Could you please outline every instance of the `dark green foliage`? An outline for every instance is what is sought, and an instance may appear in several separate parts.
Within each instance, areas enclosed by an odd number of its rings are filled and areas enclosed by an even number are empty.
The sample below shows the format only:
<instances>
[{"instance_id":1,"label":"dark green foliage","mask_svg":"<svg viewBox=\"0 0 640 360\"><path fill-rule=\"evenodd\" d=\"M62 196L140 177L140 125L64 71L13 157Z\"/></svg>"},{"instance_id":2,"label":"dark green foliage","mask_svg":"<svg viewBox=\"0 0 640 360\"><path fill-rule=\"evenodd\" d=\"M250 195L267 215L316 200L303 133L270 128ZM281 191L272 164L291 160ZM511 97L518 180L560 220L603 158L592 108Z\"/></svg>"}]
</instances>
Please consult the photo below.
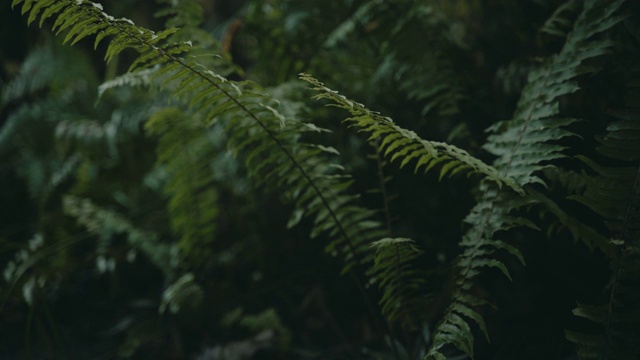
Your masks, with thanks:
<instances>
[{"instance_id":1,"label":"dark green foliage","mask_svg":"<svg viewBox=\"0 0 640 360\"><path fill-rule=\"evenodd\" d=\"M146 127L152 135L158 136L158 162L162 167L162 171L168 174L164 188L164 192L170 196L168 207L173 229L180 238L179 245L187 258L193 258L193 254L199 254L197 258L204 259L212 257L211 252L214 248L215 223L218 215L218 196L217 189L214 185L214 168L211 161L216 155L210 151L215 149L210 138L201 135L205 131L197 122L180 110L175 108L169 108L155 113L147 122Z\"/></svg>"},{"instance_id":2,"label":"dark green foliage","mask_svg":"<svg viewBox=\"0 0 640 360\"><path fill-rule=\"evenodd\" d=\"M326 40L325 45L330 47L347 40L352 33L358 30L363 31L376 42L379 52L384 56L377 70L376 78L387 72L392 74L399 90L406 93L408 98L416 100L424 105L422 111L423 116L433 111L440 116L450 116L458 114L465 96L460 74L453 69L457 47L461 45L459 37L450 21L435 5L412 1L403 1L389 2L375 0L364 2L349 19L336 28ZM420 42L407 35L412 33L420 34ZM417 69L413 64L423 64Z\"/></svg>"},{"instance_id":3,"label":"dark green foliage","mask_svg":"<svg viewBox=\"0 0 640 360\"><path fill-rule=\"evenodd\" d=\"M28 194L13 195L31 215L20 222L21 232L0 231L5 282L0 313L23 314L23 299L30 312L24 328L27 356L48 357L69 350L84 357L175 358L195 357L322 358L562 358L574 351L580 358L629 359L640 357L638 322L640 260L640 148L637 13L631 1L588 0L563 2L421 1L249 1L232 17L217 23L217 6L192 0L157 1L155 14L167 27L156 32L135 23L159 24L145 14L135 21L114 17L102 5L85 0L14 0L11 6L31 24L53 29L16 70L3 63L12 80L1 86L0 156L9 160L0 173L3 185L19 178ZM88 326L72 321L65 330L52 319L80 313L79 294L87 294L86 308L103 312ZM104 57L105 67L84 54L56 44L56 39ZM526 296L553 289L547 309ZM532 317L525 324L500 321L525 314ZM310 98L328 101L330 108L319 108ZM557 259L563 248L573 249L568 259ZM556 291L565 284L580 290L575 293ZM605 261L609 263L611 281L604 283ZM58 339L68 329L75 342ZM363 99L380 113L352 99ZM543 319L560 313L551 325ZM369 143L377 154L371 162Z\"/></svg>"},{"instance_id":4,"label":"dark green foliage","mask_svg":"<svg viewBox=\"0 0 640 360\"><path fill-rule=\"evenodd\" d=\"M113 212L97 207L88 200L79 199L71 196L68 196L63 199L63 206L65 213L76 218L78 223L87 228L88 231L99 237L98 253L104 252L108 248L108 244L115 235L120 234L126 234L127 240L130 248L134 251L139 251L146 255L153 264L159 269L167 272L171 274L178 264L177 253L172 245L160 243L156 234L145 232L135 228L125 219L121 216Z\"/></svg>"},{"instance_id":5,"label":"dark green foliage","mask_svg":"<svg viewBox=\"0 0 640 360\"><path fill-rule=\"evenodd\" d=\"M377 249L374 261L375 280L383 293L380 300L382 312L390 322L400 322L403 327L408 328L416 327L422 319L414 317L413 313L425 306L427 302L422 291L424 287L424 274L420 275L412 265L422 252L415 247L413 240L404 238L385 238L370 244Z\"/></svg>"},{"instance_id":6,"label":"dark green foliage","mask_svg":"<svg viewBox=\"0 0 640 360\"><path fill-rule=\"evenodd\" d=\"M602 157L597 160L581 157L590 169L589 174L584 174L586 181L584 192L571 197L599 215L607 229L611 245L614 249L610 259L612 275L611 281L607 288L608 300L604 305L593 305L579 304L573 311L576 316L583 317L600 325L598 334L590 334L567 331L567 338L577 344L577 352L581 359L605 358L618 359L627 359L637 357L639 353L640 332L638 330L640 296L637 291L640 277L640 167L637 163L640 159L640 134L639 69L636 63L627 63L623 60L619 62L619 71L626 81L623 89L622 102L608 112L604 133L597 138L598 143L597 150ZM626 48L632 54L637 55L638 48Z\"/></svg>"},{"instance_id":7,"label":"dark green foliage","mask_svg":"<svg viewBox=\"0 0 640 360\"><path fill-rule=\"evenodd\" d=\"M336 106L343 108L350 112L353 117L344 120L361 131L370 134L368 141L380 140L379 150L386 156L390 156L392 162L397 159L402 161L399 167L403 167L412 161L416 161L414 173L421 169L425 172L441 163L440 180L445 176L452 176L461 171L469 171L481 173L501 187L504 182L519 193L523 193L518 185L509 178L500 176L496 170L479 160L473 157L465 151L449 144L423 140L416 133L402 128L394 124L392 119L380 115L326 87L315 79L303 73L301 79L311 83L316 91L322 92L315 98L320 99L326 98L334 102Z\"/></svg>"},{"instance_id":8,"label":"dark green foliage","mask_svg":"<svg viewBox=\"0 0 640 360\"><path fill-rule=\"evenodd\" d=\"M523 90L512 120L497 123L488 129L491 133L484 148L498 157L493 163L498 172L512 179L519 185L526 188L536 183L547 185L536 173L562 156L563 146L551 143L573 134L563 128L578 120L561 115L559 98L579 90L576 77L599 69L586 65L587 60L606 54L612 44L606 39L594 39L594 37L616 25L623 18L617 13L623 1L611 2L586 2L560 53L550 58L529 74L528 84ZM493 257L494 251L504 249L525 264L521 252L496 236L500 232L519 226L536 227L529 219L510 215L512 211L530 203L538 201L536 197L544 196L537 192L531 197L515 197L495 191L483 183L480 188L481 197L465 221L469 228L461 243L464 250L458 261L459 277L456 281L457 289L453 294L453 303L439 326L440 332L435 335L434 346L429 354L434 358L444 358L437 351L447 343L453 343L469 355L473 354L473 339L470 328L460 316L465 316L477 323L487 336L485 323L472 308L484 302L471 293L474 284L471 280L479 274L478 269L485 266L496 267L510 278L507 267ZM564 226L573 227L566 220ZM595 241L587 237L586 242Z\"/></svg>"}]
</instances>

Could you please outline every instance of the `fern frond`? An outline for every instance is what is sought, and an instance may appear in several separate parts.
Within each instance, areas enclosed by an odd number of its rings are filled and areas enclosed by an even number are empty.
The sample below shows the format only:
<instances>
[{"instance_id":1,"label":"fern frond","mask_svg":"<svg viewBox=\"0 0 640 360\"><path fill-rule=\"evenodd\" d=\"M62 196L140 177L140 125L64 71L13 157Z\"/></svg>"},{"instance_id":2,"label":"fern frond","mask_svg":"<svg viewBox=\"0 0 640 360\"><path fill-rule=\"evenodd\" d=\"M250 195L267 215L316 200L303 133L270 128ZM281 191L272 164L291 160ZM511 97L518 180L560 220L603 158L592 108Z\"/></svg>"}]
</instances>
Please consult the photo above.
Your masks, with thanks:
<instances>
[{"instance_id":1,"label":"fern frond","mask_svg":"<svg viewBox=\"0 0 640 360\"><path fill-rule=\"evenodd\" d=\"M69 80L73 79L78 87L82 85L95 83L95 73L86 57L76 50L63 48L54 43L48 43L43 46L38 47L29 53L22 64L18 73L9 83L4 85L0 102L0 107L4 107L13 102L42 91L48 88L60 92L70 84ZM68 66L71 61L76 65L72 67ZM41 66L44 62L48 66Z\"/></svg>"},{"instance_id":2,"label":"fern frond","mask_svg":"<svg viewBox=\"0 0 640 360\"><path fill-rule=\"evenodd\" d=\"M454 60L452 55L455 51L457 39L453 39L452 31L449 27L454 22L446 18L437 5L427 4L423 2L370 0L365 2L345 21L330 34L325 42L325 46L332 47L344 42L358 30L365 33L368 42L374 42L384 54L377 71L376 77L387 77L396 84L397 88L409 98L423 104L422 115L452 116L459 113L461 104L467 97L459 71L453 66ZM416 42L409 34L421 34L421 42Z\"/></svg>"},{"instance_id":3,"label":"fern frond","mask_svg":"<svg viewBox=\"0 0 640 360\"><path fill-rule=\"evenodd\" d=\"M132 49L140 54L130 67L129 72L161 66L152 79L170 92L174 98L188 105L191 111L201 119L203 128L214 123L224 124L229 141L228 146L237 154L243 155L250 174L262 185L287 189L286 197L295 205L293 224L304 215L314 218L313 235L326 234L332 239L327 249L330 253L343 255L346 264L344 271L369 263L373 255L368 244L384 236L385 232L381 223L373 219L375 214L361 207L347 191L352 181L343 174L341 167L327 159L327 155L335 155L336 149L320 146L299 144L297 140L302 133L323 131L314 125L286 119L273 108L270 98L256 91L250 83L236 83L198 62L198 57L189 56L193 45L188 42L171 43L165 40L177 31L172 28L158 33L136 26L128 19L116 19L102 11L101 6L88 1L46 1L37 9L31 8L31 2L16 0L12 5L23 4L23 12L44 10L42 16L55 16L54 29L58 33L65 32L65 40L73 43L95 33L95 45L110 37L105 58L107 62L126 49ZM219 59L224 72L224 59Z\"/></svg>"},{"instance_id":4,"label":"fern frond","mask_svg":"<svg viewBox=\"0 0 640 360\"><path fill-rule=\"evenodd\" d=\"M382 293L380 301L382 313L390 323L398 322L405 328L409 329L414 328L420 319L416 319L414 314L416 309L424 309L426 301L421 291L425 281L411 263L422 253L414 244L413 240L405 238L384 238L371 244L376 250L374 261L374 266L371 270L374 282L376 282Z\"/></svg>"},{"instance_id":5,"label":"fern frond","mask_svg":"<svg viewBox=\"0 0 640 360\"><path fill-rule=\"evenodd\" d=\"M511 280L510 272L506 265L498 254L502 252L511 255L524 265L525 261L523 256L519 249L505 241L497 238L496 233L518 226L525 226L536 229L535 224L523 218L510 214L512 210L531 204L535 201L530 197L516 197L508 193L501 192L496 188L482 184L481 189L483 197L474 207L464 221L469 227L460 244L463 251L456 261L454 269L456 276L454 281L455 289L452 295L452 301L441 321L438 325L427 359L436 359L445 358L440 349L451 343L471 357L474 353L473 349L474 337L471 328L472 322L477 325L488 340L489 336L485 322L476 309L488 303L480 297L472 290L476 287L475 278L482 274L485 268L494 268L498 270Z\"/></svg>"},{"instance_id":6,"label":"fern frond","mask_svg":"<svg viewBox=\"0 0 640 360\"><path fill-rule=\"evenodd\" d=\"M170 197L168 208L173 229L180 237L179 246L184 256L197 263L196 259L207 259L212 257L214 249L212 245L215 234L216 222L219 211L218 206L218 194L214 181L214 170L210 163L214 156L211 152L216 150L196 119L191 117L178 108L167 108L154 113L145 126L150 133L159 139L157 148L158 162L168 175L164 190Z\"/></svg>"},{"instance_id":7,"label":"fern frond","mask_svg":"<svg viewBox=\"0 0 640 360\"><path fill-rule=\"evenodd\" d=\"M461 243L465 253L459 258L461 280L456 285L465 289L458 295L454 296L454 301L447 313L444 321L454 321L438 327L444 331L436 335L433 349L429 356L434 356L444 343L438 346L438 342L451 341L463 351L472 354L472 342L468 343L471 332L465 318L475 321L482 329L486 329L483 318L471 307L483 303L482 299L465 294L473 284L473 280L483 267L495 267L509 277L509 272L505 264L494 258L497 251L506 251L524 262L522 255L518 249L505 242L492 239L495 232L522 225L536 228L529 220L509 215L510 210L535 202L529 197L504 196L504 200L496 200L500 195L498 188L504 183L519 194L523 194L523 189L510 178L499 174L497 170L473 157L463 150L448 144L423 140L415 133L395 125L391 119L382 116L324 86L323 84L309 75L301 74L301 79L311 83L320 94L315 98L325 98L333 101L331 105L348 110L353 117L345 120L352 126L370 134L369 140L380 139L380 150L387 156L391 156L391 162L400 158L402 167L412 160L417 160L416 171L423 168L427 171L441 163L440 178L448 174L452 175L463 170L481 173L498 186L491 186L489 182L483 185L481 192L491 200L479 203L465 221L473 227ZM397 315L391 311L392 318ZM476 238L489 240L478 241Z\"/></svg>"},{"instance_id":8,"label":"fern frond","mask_svg":"<svg viewBox=\"0 0 640 360\"><path fill-rule=\"evenodd\" d=\"M221 45L216 40L213 34L201 27L204 20L204 11L200 2L196 0L157 0L158 3L164 6L154 14L155 17L166 18L165 25L166 28L178 28L179 30L167 39L173 43L188 42L194 45L188 55L198 59L199 64L211 69L215 68L217 73L223 76L228 76L233 73L241 75L243 71L240 67L234 64L230 60L230 55L224 52ZM225 61L218 61L223 58Z\"/></svg>"},{"instance_id":9,"label":"fern frond","mask_svg":"<svg viewBox=\"0 0 640 360\"><path fill-rule=\"evenodd\" d=\"M547 60L530 74L515 111L513 119L496 123L487 130L491 133L484 148L497 157L493 165L500 174L513 180L521 187L528 189L534 184L547 185L538 173L551 165L553 161L565 156L562 152L566 148L552 142L575 135L565 128L579 119L563 117L560 111L560 98L579 90L578 77L595 72L598 68L585 66L585 62L608 53L612 43L596 36L613 28L623 18L617 13L623 1L592 1L585 4L572 29L562 50ZM521 226L536 228L535 224L525 218L510 214L515 210L534 203L548 205L535 191L528 191L529 195L524 197L515 197L511 194L498 192L483 182L480 186L480 199L464 222L470 226L461 243L463 252L456 261L456 289L453 294L453 303L438 326L427 360L444 358L441 349L448 344L452 344L469 355L473 356L473 335L469 325L472 321L484 330L484 320L480 321L477 312L468 312L471 306L477 306L485 302L471 291L475 285L474 279L484 267L495 267L510 279L510 274L506 265L492 254L499 250L505 250L524 264L524 259L518 249L495 237L498 232ZM575 229L575 234L589 233L581 229Z\"/></svg>"},{"instance_id":10,"label":"fern frond","mask_svg":"<svg viewBox=\"0 0 640 360\"><path fill-rule=\"evenodd\" d=\"M487 129L490 135L484 149L499 157L493 165L507 176L513 177L517 183L523 186L534 183L547 184L536 173L546 167L549 162L564 156L562 152L566 148L550 142L576 135L565 128L580 119L561 117L559 98L573 93L580 89L577 82L578 77L598 71L597 67L584 65L587 61L609 53L612 43L606 39L598 39L594 37L613 28L623 17L614 13L623 3L619 0L606 4L589 2L576 21L573 31L568 35L567 40L561 52L545 61L543 65L529 73L529 80L519 100L513 119L497 123ZM606 6L605 13L600 12Z\"/></svg>"},{"instance_id":11,"label":"fern frond","mask_svg":"<svg viewBox=\"0 0 640 360\"><path fill-rule=\"evenodd\" d=\"M547 20L539 31L546 34L559 37L564 38L571 29L573 25L573 21L570 19L571 15L575 16L579 12L582 2L578 0L570 0L558 6L557 8L548 20Z\"/></svg>"},{"instance_id":12,"label":"fern frond","mask_svg":"<svg viewBox=\"0 0 640 360\"><path fill-rule=\"evenodd\" d=\"M383 9L378 10L375 8L384 5L384 1L380 0L372 0L364 3L345 21L337 27L327 36L324 45L328 47L335 47L338 43L346 41L349 36L354 32L357 27L366 25L374 16L378 12Z\"/></svg>"},{"instance_id":13,"label":"fern frond","mask_svg":"<svg viewBox=\"0 0 640 360\"><path fill-rule=\"evenodd\" d=\"M589 334L567 331L565 337L576 344L577 352L581 359L628 359L640 357L640 292L638 291L640 275L640 102L638 102L640 70L635 63L624 69L627 85L624 108L610 111L611 118L605 130L605 135L596 139L600 144L597 149L606 161L607 166L584 156L579 157L594 173L586 177L586 188L584 192L570 197L589 208L601 218L608 229L614 251L609 254L611 263L612 277L610 284L608 303L598 306L579 304L573 312L577 316L585 318L601 326L599 334ZM639 51L636 44L634 55Z\"/></svg>"},{"instance_id":14,"label":"fern frond","mask_svg":"<svg viewBox=\"0 0 640 360\"><path fill-rule=\"evenodd\" d=\"M98 98L102 97L105 92L111 89L118 87L126 86L135 87L146 87L150 85L152 78L154 74L160 67L151 67L153 68L144 69L134 72L129 72L121 75L111 80L103 82L98 88Z\"/></svg>"},{"instance_id":15,"label":"fern frond","mask_svg":"<svg viewBox=\"0 0 640 360\"><path fill-rule=\"evenodd\" d=\"M554 201L550 198L542 193L533 189L527 189L530 196L542 207L543 211L553 215L557 220L556 226L568 230L572 234L574 241L581 241L591 250L597 249L606 254L611 254L612 248L608 239L598 231L579 220L571 216ZM553 227L548 229L547 234L550 238ZM579 180L584 182L584 177Z\"/></svg>"},{"instance_id":16,"label":"fern frond","mask_svg":"<svg viewBox=\"0 0 640 360\"><path fill-rule=\"evenodd\" d=\"M402 128L394 123L392 119L370 110L363 105L347 98L328 88L322 83L308 74L300 74L300 79L308 82L314 86L312 89L320 93L313 98L320 99L327 99L332 102L332 105L349 111L352 117L343 120L351 126L356 127L359 131L369 134L369 140L381 139L380 149L385 156L390 156L391 161L399 160L401 168L414 161L416 162L414 172L421 170L427 172L437 165L441 165L440 170L440 179L446 176L452 176L460 172L468 171L472 173L481 173L500 187L505 184L517 192L522 194L524 190L509 177L500 175L497 170L474 157L464 150L446 143L424 140L419 137L415 132Z\"/></svg>"},{"instance_id":17,"label":"fern frond","mask_svg":"<svg viewBox=\"0 0 640 360\"><path fill-rule=\"evenodd\" d=\"M178 265L178 253L173 245L168 244L161 242L154 233L149 232L136 228L125 218L121 215L113 211L99 207L88 199L84 199L66 195L63 199L63 208L66 214L74 217L78 223L86 227L89 232L95 235L103 237L103 241L110 241L110 237L119 234L125 234L130 247L144 253L154 265L168 274L172 274Z\"/></svg>"},{"instance_id":18,"label":"fern frond","mask_svg":"<svg viewBox=\"0 0 640 360\"><path fill-rule=\"evenodd\" d=\"M394 66L393 71L398 82L398 88L407 94L408 98L424 103L422 110L423 115L453 116L458 114L464 101L468 98L468 91L464 88L461 73L462 67L455 67L456 60L454 55L459 46L460 39L455 36L451 26L454 21L446 18L442 12L438 11L438 7L422 2L408 2L408 7L404 10L407 15L402 17L401 22L392 17L393 27L389 39L382 46L395 48L387 58ZM416 49L416 44L408 34L420 33L426 38L424 44L429 44L421 48Z\"/></svg>"},{"instance_id":19,"label":"fern frond","mask_svg":"<svg viewBox=\"0 0 640 360\"><path fill-rule=\"evenodd\" d=\"M84 104L91 103L91 95L87 90L96 85L95 73L90 66L86 56L77 50L64 48L49 40L29 53L16 76L3 87L0 102L0 109L8 112L0 132L0 155L8 156L7 161L16 165L16 171L25 179L32 197L38 203L43 204L61 180L70 174L69 169L77 165L77 159L70 162L69 155L64 153L64 145L57 142L54 136L55 129L62 121L79 118L85 109ZM71 62L75 63L73 67L67 66Z\"/></svg>"}]
</instances>

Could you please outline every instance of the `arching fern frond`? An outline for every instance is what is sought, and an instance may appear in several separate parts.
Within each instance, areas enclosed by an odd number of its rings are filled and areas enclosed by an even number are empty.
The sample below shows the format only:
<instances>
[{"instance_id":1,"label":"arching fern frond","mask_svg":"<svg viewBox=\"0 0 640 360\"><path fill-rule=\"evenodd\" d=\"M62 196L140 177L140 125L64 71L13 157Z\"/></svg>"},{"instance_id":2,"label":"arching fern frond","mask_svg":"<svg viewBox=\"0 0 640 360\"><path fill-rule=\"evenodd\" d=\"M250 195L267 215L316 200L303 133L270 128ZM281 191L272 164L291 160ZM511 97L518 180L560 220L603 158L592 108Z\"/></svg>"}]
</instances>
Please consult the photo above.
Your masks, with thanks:
<instances>
[{"instance_id":1,"label":"arching fern frond","mask_svg":"<svg viewBox=\"0 0 640 360\"><path fill-rule=\"evenodd\" d=\"M523 91L515 111L513 119L496 123L487 130L491 133L484 148L498 157L493 165L500 174L513 180L520 186L526 189L534 184L547 185L538 172L553 165L553 161L563 157L564 147L553 142L575 135L564 128L579 120L562 116L560 109L560 98L579 90L578 77L598 71L598 67L586 66L585 62L609 53L611 42L596 36L613 28L622 18L617 12L624 1L590 1L585 4L572 29L562 50L556 55L549 58L538 68L530 73L527 85ZM519 250L497 237L499 233L519 226L536 227L531 221L511 213L529 204L540 203L544 206L551 200L540 198L541 194L533 191L525 197L518 197L492 189L486 182L480 185L480 199L464 222L470 226L461 243L463 252L456 261L456 288L452 297L453 301L437 328L427 359L445 359L442 350L447 344L452 344L469 355L473 356L473 336L469 320L484 329L484 322L473 308L485 302L472 291L476 286L474 280L483 267L495 267L510 278L509 271L504 263L492 254L498 251L505 251L525 263ZM586 234L583 230L575 231L579 234Z\"/></svg>"},{"instance_id":2,"label":"arching fern frond","mask_svg":"<svg viewBox=\"0 0 640 360\"><path fill-rule=\"evenodd\" d=\"M300 144L298 140L303 132L322 130L315 126L284 118L273 106L271 99L257 91L250 83L238 83L228 80L218 73L198 62L199 58L190 56L191 42L172 43L164 41L177 31L172 28L158 33L136 26L129 19L116 19L102 11L102 7L89 1L45 0L36 2L15 0L12 5L23 4L22 10L35 20L40 13L41 19L55 16L54 28L58 34L65 31L65 40L73 43L96 33L95 44L110 38L105 58L107 62L124 50L131 49L141 54L130 66L130 72L161 66L153 78L177 100L188 105L190 110L199 118L203 129L216 122L226 128L229 148L244 158L249 172L260 184L285 190L287 199L296 205L292 225L304 215L312 217L314 225L312 235L326 233L331 239L327 251L345 258L345 271L370 263L373 255L369 243L384 236L385 230L372 212L358 205L354 197L346 192L352 181L342 173L342 168L327 157L336 154L336 149L321 146ZM223 67L225 59L219 59Z\"/></svg>"},{"instance_id":3,"label":"arching fern frond","mask_svg":"<svg viewBox=\"0 0 640 360\"><path fill-rule=\"evenodd\" d=\"M380 139L380 150L393 161L399 160L401 168L413 161L416 161L415 171L422 170L426 172L440 164L440 178L447 176L452 176L460 172L467 171L474 173L481 173L500 187L504 183L518 193L523 193L522 189L510 177L499 174L497 170L474 157L464 150L446 143L424 140L419 137L415 132L402 128L394 123L392 119L370 110L363 105L349 99L326 87L319 81L307 74L300 74L301 79L312 84L314 90L320 93L314 97L318 99L329 99L333 105L347 110L353 116L344 120L348 124L369 135L369 140Z\"/></svg>"},{"instance_id":4,"label":"arching fern frond","mask_svg":"<svg viewBox=\"0 0 640 360\"><path fill-rule=\"evenodd\" d=\"M473 280L483 267L492 267L497 268L510 278L509 272L505 264L495 258L495 252L506 251L524 262L519 250L505 242L493 239L493 233L520 225L535 227L529 220L509 215L510 211L533 202L530 197L520 197L504 195L504 199L494 204L480 203L465 220L474 230L468 233L461 243L464 253L459 259L461 278L455 285L463 290L453 295L456 299L447 311L445 318L455 322L440 328L444 330L436 335L434 346L431 354L437 352L444 343L452 343L469 354L473 353L473 335L464 318L472 319L481 327L487 337L486 326L483 319L474 307L484 303L482 299L466 293L473 285ZM485 174L487 182L482 185L481 192L488 196L498 197L500 193L498 189L504 183L519 194L523 194L523 189L509 177L500 175L496 169L471 156L465 151L449 144L427 141L420 138L413 132L402 128L393 123L391 119L382 116L324 86L325 85L307 74L301 74L301 79L311 83L320 94L315 98L325 98L333 101L331 105L348 110L353 117L345 120L352 126L371 135L368 140L379 140L381 152L395 160L401 160L401 167L413 160L417 160L416 169L429 170L441 163L440 178L465 170ZM401 304L402 295L396 288L390 287L382 292L396 295L395 302L387 304L383 301L382 306L388 310L391 319L399 315L392 311L394 304ZM492 239L491 241L475 241L477 237ZM395 259L402 266L404 259ZM386 262L378 262L380 267ZM421 281L414 278L413 282Z\"/></svg>"}]
</instances>

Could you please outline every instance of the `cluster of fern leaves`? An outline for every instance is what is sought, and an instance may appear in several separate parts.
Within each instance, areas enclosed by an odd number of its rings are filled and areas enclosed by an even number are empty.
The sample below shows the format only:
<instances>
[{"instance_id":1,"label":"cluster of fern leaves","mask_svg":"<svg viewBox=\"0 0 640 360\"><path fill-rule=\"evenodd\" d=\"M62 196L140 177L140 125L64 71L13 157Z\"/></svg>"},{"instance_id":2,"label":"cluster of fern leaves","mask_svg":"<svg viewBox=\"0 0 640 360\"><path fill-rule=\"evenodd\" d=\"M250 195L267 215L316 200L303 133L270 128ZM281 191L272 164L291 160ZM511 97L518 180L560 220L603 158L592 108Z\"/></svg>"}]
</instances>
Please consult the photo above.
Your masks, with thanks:
<instances>
[{"instance_id":1,"label":"cluster of fern leaves","mask_svg":"<svg viewBox=\"0 0 640 360\"><path fill-rule=\"evenodd\" d=\"M640 31L636 4L629 0L572 0L555 7L555 2L457 1L428 3L408 0L246 2L235 15L206 30L206 12L196 0L158 1L155 23L164 18L165 28L155 32L88 0L13 0L11 6L30 24L51 30L1 88L0 156L8 160L1 181L18 183L27 196L6 196L26 202L23 220L1 232L4 279L0 313L24 315L27 356L90 356L144 358L197 356L214 359L260 356L276 358L528 358L632 359L640 357L640 102ZM91 330L101 341L68 340L64 329L84 328L76 319L66 326L56 324L63 317L82 316L73 307L86 291L93 295L90 311L105 310ZM97 71L87 53L104 55L105 66ZM537 49L535 54L505 50L505 44ZM346 294L336 301L330 289ZM13 357L16 347L0 348Z\"/></svg>"}]
</instances>

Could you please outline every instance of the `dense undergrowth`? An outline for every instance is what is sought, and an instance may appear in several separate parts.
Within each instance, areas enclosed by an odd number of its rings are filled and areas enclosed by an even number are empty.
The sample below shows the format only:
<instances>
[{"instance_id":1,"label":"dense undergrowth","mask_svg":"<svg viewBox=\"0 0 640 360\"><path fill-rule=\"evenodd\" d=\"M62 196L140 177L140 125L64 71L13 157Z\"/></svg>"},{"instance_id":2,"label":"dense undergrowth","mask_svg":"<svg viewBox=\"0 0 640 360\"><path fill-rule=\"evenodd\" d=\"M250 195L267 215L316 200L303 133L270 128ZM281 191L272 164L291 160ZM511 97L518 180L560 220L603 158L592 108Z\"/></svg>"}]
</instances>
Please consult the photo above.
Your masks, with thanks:
<instances>
[{"instance_id":1,"label":"dense undergrowth","mask_svg":"<svg viewBox=\"0 0 640 360\"><path fill-rule=\"evenodd\" d=\"M0 165L0 262L3 268L0 353L3 358L390 359L635 359L640 357L640 87L638 3L621 0L472 1L350 0L203 2L192 0L134 1L102 5L84 0L15 0L1 9Z\"/></svg>"}]
</instances>

